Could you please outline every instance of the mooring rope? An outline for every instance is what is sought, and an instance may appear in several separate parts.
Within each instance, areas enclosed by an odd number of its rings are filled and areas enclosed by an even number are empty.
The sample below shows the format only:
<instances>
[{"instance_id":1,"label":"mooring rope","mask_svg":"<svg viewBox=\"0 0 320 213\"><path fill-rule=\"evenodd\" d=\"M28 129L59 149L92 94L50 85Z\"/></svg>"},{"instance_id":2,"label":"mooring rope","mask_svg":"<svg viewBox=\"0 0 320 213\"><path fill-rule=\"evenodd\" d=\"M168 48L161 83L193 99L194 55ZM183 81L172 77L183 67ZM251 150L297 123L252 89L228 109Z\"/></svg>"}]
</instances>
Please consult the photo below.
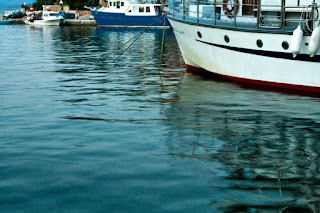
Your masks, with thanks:
<instances>
[{"instance_id":1,"label":"mooring rope","mask_svg":"<svg viewBox=\"0 0 320 213\"><path fill-rule=\"evenodd\" d=\"M161 46L161 50L159 62L159 66L158 73L161 81L163 84L162 76L161 78L160 68L162 59L163 51L164 44L165 30L165 17L164 15L163 26L163 32Z\"/></svg>"},{"instance_id":2,"label":"mooring rope","mask_svg":"<svg viewBox=\"0 0 320 213\"><path fill-rule=\"evenodd\" d=\"M138 38L134 40L135 41L128 47L131 47L133 43L142 35L144 31L148 29L152 25L161 18L165 16L163 15L161 16L155 20L149 25L143 29L143 30L138 33L133 37L119 47L99 60L98 61L97 63L99 63L103 61L112 54L119 50L124 46L135 38ZM123 52L122 53L122 54L115 59L112 61L114 61L122 55L128 48Z\"/></svg>"}]
</instances>

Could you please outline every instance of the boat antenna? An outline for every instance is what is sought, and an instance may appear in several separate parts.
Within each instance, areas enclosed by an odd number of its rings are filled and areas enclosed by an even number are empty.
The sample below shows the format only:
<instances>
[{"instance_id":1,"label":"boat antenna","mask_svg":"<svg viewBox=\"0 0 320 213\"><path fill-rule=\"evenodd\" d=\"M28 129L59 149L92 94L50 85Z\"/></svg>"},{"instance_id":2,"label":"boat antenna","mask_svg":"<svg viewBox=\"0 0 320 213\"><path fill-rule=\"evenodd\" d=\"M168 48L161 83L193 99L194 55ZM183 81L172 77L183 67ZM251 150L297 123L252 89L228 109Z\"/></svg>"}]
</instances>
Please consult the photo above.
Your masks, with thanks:
<instances>
[{"instance_id":1,"label":"boat antenna","mask_svg":"<svg viewBox=\"0 0 320 213\"><path fill-rule=\"evenodd\" d=\"M115 49L110 53L106 55L99 60L98 59L97 64L103 61L112 54L119 50L128 43L134 39L135 39L131 45L115 59L112 61L114 61L122 55L127 49L133 45L133 44L143 33L145 31L152 25L162 17L163 17L163 15L161 16L155 20L149 25L142 30L133 37L126 42L119 46L119 47Z\"/></svg>"}]
</instances>

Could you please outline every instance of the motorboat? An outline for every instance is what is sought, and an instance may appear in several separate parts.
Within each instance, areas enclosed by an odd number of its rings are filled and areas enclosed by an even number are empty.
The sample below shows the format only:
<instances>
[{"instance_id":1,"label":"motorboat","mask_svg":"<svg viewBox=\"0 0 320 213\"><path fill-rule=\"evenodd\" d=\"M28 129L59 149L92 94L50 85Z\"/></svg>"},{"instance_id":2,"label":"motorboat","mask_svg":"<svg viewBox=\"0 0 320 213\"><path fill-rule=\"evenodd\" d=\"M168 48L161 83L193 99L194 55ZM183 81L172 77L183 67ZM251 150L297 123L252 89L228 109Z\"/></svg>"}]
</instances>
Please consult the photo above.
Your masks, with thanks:
<instances>
[{"instance_id":1,"label":"motorboat","mask_svg":"<svg viewBox=\"0 0 320 213\"><path fill-rule=\"evenodd\" d=\"M205 71L235 81L250 84L297 90L320 93L320 40L320 16L319 12L320 0L196 0L169 0L169 11L168 18L176 37L187 68L193 71Z\"/></svg>"},{"instance_id":2,"label":"motorboat","mask_svg":"<svg viewBox=\"0 0 320 213\"><path fill-rule=\"evenodd\" d=\"M64 20L60 13L52 11L47 11L47 10L45 11L36 11L29 13L27 13L27 18L25 21L26 24L31 25L43 25L58 26L62 24Z\"/></svg>"}]
</instances>

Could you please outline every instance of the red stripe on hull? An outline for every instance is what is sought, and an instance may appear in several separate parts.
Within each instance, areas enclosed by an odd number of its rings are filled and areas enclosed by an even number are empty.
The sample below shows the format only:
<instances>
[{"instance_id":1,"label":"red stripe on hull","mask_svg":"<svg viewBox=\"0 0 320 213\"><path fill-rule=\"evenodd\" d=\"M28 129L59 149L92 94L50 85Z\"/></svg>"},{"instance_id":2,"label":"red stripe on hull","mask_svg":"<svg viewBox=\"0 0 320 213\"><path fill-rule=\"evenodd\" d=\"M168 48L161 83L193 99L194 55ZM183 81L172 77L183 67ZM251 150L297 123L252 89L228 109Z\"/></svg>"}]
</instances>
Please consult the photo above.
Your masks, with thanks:
<instances>
[{"instance_id":1,"label":"red stripe on hull","mask_svg":"<svg viewBox=\"0 0 320 213\"><path fill-rule=\"evenodd\" d=\"M192 72L193 71L200 72L200 73L204 72L208 72L221 77L237 82L262 86L277 88L281 88L286 89L303 91L316 93L320 93L320 87L314 87L301 85L297 85L282 83L271 82L265 81L248 79L244 78L241 78L230 76L220 74L207 71L207 70L189 65L186 65L188 70Z\"/></svg>"}]
</instances>

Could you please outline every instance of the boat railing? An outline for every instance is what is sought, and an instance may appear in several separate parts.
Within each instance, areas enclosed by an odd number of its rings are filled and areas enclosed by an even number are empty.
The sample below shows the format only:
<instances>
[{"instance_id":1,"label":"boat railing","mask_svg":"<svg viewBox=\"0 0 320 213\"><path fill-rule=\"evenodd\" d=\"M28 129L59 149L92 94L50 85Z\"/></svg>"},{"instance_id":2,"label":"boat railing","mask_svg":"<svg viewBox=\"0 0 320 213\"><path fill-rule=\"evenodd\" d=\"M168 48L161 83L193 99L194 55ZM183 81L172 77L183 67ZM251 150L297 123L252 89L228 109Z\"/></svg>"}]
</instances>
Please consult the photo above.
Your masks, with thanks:
<instances>
[{"instance_id":1,"label":"boat railing","mask_svg":"<svg viewBox=\"0 0 320 213\"><path fill-rule=\"evenodd\" d=\"M310 0L310 5L301 5L299 0L297 0L297 4L292 4L292 0L286 6L286 0L282 0L278 1L278 4L266 4L267 0L262 0L242 1L236 0L232 1L212 0L169 0L169 14L174 17L187 21L209 25L214 25L228 27L250 28L259 29L277 29L285 31L291 31L296 28L299 24L303 26L305 30L311 31L319 22L319 8L315 0ZM237 2L233 4L229 2Z\"/></svg>"}]
</instances>

